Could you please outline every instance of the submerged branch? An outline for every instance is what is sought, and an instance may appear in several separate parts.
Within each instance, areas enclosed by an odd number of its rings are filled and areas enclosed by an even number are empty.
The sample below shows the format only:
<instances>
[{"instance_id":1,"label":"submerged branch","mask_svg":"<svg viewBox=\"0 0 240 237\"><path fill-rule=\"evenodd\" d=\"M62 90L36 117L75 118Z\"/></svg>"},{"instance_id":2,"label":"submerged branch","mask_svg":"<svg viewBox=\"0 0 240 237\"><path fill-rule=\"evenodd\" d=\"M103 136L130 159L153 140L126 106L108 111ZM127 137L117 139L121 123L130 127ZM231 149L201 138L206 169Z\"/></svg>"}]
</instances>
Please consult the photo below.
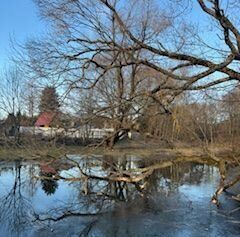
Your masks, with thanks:
<instances>
[{"instance_id":1,"label":"submerged branch","mask_svg":"<svg viewBox=\"0 0 240 237\"><path fill-rule=\"evenodd\" d=\"M36 217L34 221L32 222L41 221L51 221L56 222L64 219L68 217L72 217L85 216L83 217L90 216L94 216L102 214L103 213L79 213L81 212L76 213L74 212L68 211L66 212L61 215L57 217L51 217L41 218L38 214Z\"/></svg>"}]
</instances>

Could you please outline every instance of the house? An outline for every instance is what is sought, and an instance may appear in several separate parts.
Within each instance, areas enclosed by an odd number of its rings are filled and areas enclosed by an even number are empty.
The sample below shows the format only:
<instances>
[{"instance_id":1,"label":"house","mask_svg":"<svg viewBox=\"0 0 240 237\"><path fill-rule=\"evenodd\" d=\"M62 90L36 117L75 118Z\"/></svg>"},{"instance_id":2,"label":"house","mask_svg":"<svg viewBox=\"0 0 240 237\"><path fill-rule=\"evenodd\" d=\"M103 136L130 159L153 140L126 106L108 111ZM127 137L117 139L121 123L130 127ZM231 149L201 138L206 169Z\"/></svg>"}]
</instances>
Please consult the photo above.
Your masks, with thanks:
<instances>
[{"instance_id":1,"label":"house","mask_svg":"<svg viewBox=\"0 0 240 237\"><path fill-rule=\"evenodd\" d=\"M52 124L56 114L51 112L42 112L37 119L36 123L35 121L35 126L38 127L51 127Z\"/></svg>"}]
</instances>

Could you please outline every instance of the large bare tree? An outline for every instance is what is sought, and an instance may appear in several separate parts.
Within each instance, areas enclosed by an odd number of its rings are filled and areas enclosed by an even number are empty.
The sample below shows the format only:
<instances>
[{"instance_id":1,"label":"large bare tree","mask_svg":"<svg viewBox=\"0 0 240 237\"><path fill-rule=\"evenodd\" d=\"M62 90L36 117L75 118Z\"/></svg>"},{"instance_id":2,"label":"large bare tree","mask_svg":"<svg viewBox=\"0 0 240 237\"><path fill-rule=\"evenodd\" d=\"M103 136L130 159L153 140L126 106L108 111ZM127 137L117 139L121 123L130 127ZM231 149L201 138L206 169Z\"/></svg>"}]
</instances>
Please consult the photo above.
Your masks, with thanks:
<instances>
[{"instance_id":1,"label":"large bare tree","mask_svg":"<svg viewBox=\"0 0 240 237\"><path fill-rule=\"evenodd\" d=\"M50 23L51 28L46 38L29 41L25 46L27 53L24 61L33 76L43 82L47 80L55 85L63 87L69 93L74 90L80 91L95 88L99 100L97 112L108 113L116 120L114 140L119 134L119 129L127 131L132 120L142 111L142 107L146 106L149 98L157 101L162 107L164 112L168 112L167 105L185 90L200 90L231 82L238 82L240 78L239 68L238 67L240 43L237 14L233 7L217 0L200 0L192 1L184 0L159 2L154 0L134 0L130 1L122 0L98 0L94 1L76 0L35 0L42 17ZM190 17L194 19L194 14L198 14L199 19L189 20Z\"/></svg>"}]
</instances>

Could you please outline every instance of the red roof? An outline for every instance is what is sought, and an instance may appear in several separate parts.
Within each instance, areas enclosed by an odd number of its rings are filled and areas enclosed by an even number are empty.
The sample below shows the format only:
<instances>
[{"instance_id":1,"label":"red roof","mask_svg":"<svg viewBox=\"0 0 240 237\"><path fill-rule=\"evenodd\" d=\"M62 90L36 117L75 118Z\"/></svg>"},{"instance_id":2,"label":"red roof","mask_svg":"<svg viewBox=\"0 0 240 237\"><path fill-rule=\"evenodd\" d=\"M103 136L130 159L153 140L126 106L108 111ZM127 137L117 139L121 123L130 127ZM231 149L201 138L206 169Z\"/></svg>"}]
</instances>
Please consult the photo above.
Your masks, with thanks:
<instances>
[{"instance_id":1,"label":"red roof","mask_svg":"<svg viewBox=\"0 0 240 237\"><path fill-rule=\"evenodd\" d=\"M50 126L51 123L53 119L55 114L51 112L45 112L41 113L37 120L35 124L35 126L39 127L42 126Z\"/></svg>"},{"instance_id":2,"label":"red roof","mask_svg":"<svg viewBox=\"0 0 240 237\"><path fill-rule=\"evenodd\" d=\"M57 172L54 168L46 164L42 164L41 163L40 168L42 172L42 173L47 174L56 174Z\"/></svg>"}]
</instances>

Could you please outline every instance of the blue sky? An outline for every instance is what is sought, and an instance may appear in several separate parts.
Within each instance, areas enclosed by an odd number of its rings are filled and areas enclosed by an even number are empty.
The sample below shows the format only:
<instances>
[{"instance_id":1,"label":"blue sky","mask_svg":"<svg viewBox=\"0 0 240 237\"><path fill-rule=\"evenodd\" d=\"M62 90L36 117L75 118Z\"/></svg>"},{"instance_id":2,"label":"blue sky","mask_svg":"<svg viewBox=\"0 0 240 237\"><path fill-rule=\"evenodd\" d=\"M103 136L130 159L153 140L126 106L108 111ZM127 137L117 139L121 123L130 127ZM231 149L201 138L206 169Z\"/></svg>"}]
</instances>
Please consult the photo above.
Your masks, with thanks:
<instances>
[{"instance_id":1,"label":"blue sky","mask_svg":"<svg viewBox=\"0 0 240 237\"><path fill-rule=\"evenodd\" d=\"M17 42L23 43L27 38L31 38L32 36L36 36L43 32L46 26L43 21L42 22L38 16L38 12L36 7L32 0L0 0L0 69L8 65L8 59L10 48L10 37L14 38ZM190 17L198 21L200 9L198 5L194 3L194 12Z\"/></svg>"},{"instance_id":2,"label":"blue sky","mask_svg":"<svg viewBox=\"0 0 240 237\"><path fill-rule=\"evenodd\" d=\"M10 48L10 44L9 40L11 36L19 42L24 42L24 40L33 36L37 36L41 32L44 30L44 24L38 16L37 10L32 0L0 0L0 69L8 65L8 59Z\"/></svg>"},{"instance_id":3,"label":"blue sky","mask_svg":"<svg viewBox=\"0 0 240 237\"><path fill-rule=\"evenodd\" d=\"M24 43L27 39L32 37L41 35L45 30L46 26L45 22L40 20L37 9L35 5L32 0L0 0L0 70L9 64L10 48L10 37L14 38L17 42ZM205 13L203 15L202 11L197 3L193 1L193 10L190 15L186 16L188 20L195 22L200 22L203 26L209 23ZM214 36L209 31L208 33L207 42L215 43L216 35Z\"/></svg>"}]
</instances>

